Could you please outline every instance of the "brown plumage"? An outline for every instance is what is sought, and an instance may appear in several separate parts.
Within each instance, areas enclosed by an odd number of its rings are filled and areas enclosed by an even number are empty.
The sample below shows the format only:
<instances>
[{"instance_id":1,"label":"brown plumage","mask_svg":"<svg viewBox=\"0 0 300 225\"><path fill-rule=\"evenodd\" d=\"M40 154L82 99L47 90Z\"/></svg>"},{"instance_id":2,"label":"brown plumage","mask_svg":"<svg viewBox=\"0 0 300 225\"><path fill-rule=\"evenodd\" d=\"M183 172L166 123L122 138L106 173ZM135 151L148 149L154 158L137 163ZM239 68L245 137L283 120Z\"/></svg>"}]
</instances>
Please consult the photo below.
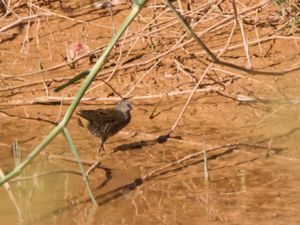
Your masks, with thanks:
<instances>
[{"instance_id":1,"label":"brown plumage","mask_svg":"<svg viewBox=\"0 0 300 225\"><path fill-rule=\"evenodd\" d=\"M104 151L104 144L108 138L116 134L122 129L130 122L131 118L130 112L132 109L130 102L126 100L122 100L115 108L107 109L86 110L82 110L77 114L81 117L88 121L87 127L90 132L94 135L100 138L101 142L98 151L98 156L103 148ZM82 126L84 124L81 122Z\"/></svg>"}]
</instances>

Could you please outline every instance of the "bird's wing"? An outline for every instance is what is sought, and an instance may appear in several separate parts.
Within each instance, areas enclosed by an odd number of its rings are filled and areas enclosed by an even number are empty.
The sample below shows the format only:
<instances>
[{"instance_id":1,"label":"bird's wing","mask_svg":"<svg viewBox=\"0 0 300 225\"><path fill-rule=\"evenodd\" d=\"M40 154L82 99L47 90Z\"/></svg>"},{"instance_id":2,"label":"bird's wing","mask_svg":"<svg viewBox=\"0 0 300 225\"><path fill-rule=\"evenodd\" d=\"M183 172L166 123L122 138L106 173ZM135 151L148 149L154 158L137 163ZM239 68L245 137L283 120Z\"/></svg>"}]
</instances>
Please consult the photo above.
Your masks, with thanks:
<instances>
[{"instance_id":1,"label":"bird's wing","mask_svg":"<svg viewBox=\"0 0 300 225\"><path fill-rule=\"evenodd\" d=\"M115 123L119 121L117 120L120 120L119 116L120 118L119 112L113 109L99 109L95 110L81 110L78 114L78 115L95 124L103 125L104 124Z\"/></svg>"}]
</instances>

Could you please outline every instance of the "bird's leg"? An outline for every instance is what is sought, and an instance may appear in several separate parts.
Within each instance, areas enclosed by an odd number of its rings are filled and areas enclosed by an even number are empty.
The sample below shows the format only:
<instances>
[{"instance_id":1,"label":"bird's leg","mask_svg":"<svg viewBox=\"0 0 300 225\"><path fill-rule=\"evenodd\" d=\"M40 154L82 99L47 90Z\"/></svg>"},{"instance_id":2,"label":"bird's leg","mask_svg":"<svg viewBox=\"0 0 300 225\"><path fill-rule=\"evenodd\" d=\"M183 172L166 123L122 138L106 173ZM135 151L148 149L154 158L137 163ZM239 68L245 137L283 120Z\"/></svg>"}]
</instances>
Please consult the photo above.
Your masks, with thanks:
<instances>
[{"instance_id":1,"label":"bird's leg","mask_svg":"<svg viewBox=\"0 0 300 225\"><path fill-rule=\"evenodd\" d=\"M100 143L97 154L99 157L100 155L101 150L105 151L104 146L104 142L101 138Z\"/></svg>"}]
</instances>

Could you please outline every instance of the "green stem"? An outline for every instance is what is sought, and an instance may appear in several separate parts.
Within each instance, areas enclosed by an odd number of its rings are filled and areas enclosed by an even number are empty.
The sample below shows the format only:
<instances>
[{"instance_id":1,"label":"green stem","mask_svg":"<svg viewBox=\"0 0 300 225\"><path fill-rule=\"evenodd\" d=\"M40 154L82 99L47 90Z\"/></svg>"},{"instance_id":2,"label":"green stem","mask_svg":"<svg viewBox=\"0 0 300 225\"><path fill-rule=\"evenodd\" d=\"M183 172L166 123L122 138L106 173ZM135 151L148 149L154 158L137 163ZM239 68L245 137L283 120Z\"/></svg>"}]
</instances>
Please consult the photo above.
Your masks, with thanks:
<instances>
[{"instance_id":1,"label":"green stem","mask_svg":"<svg viewBox=\"0 0 300 225\"><path fill-rule=\"evenodd\" d=\"M62 90L70 85L83 78L87 76L88 74L89 76L90 70L85 70L87 71L84 71L72 78L65 83L58 87L54 89L54 92L58 92Z\"/></svg>"},{"instance_id":2,"label":"green stem","mask_svg":"<svg viewBox=\"0 0 300 225\"><path fill-rule=\"evenodd\" d=\"M66 127L72 116L72 115L84 94L96 76L98 72L104 64L107 57L117 42L129 25L138 14L144 6L148 0L136 0L130 13L126 18L117 32L113 37L107 48L106 48L101 56L95 65L91 69L89 74L68 109L63 119L48 135L39 145L35 147L33 151L28 155L24 161L20 163L16 168L0 180L0 186L11 179L19 174L41 151L61 132L64 127Z\"/></svg>"},{"instance_id":3,"label":"green stem","mask_svg":"<svg viewBox=\"0 0 300 225\"><path fill-rule=\"evenodd\" d=\"M171 0L165 0L165 4L169 7L179 20L180 21L182 25L185 29L195 40L208 54L212 59L214 62L218 62L219 60L215 55L215 54L210 51L210 50L199 37L195 34L190 26L183 17L174 7L170 1Z\"/></svg>"},{"instance_id":4,"label":"green stem","mask_svg":"<svg viewBox=\"0 0 300 225\"><path fill-rule=\"evenodd\" d=\"M85 183L86 183L89 195L92 200L92 201L95 205L99 205L98 204L94 196L90 185L83 166L80 160L79 154L78 153L76 149L72 139L67 129L65 128L63 129L65 137L66 138L72 152L79 165L80 169L81 172Z\"/></svg>"}]
</instances>

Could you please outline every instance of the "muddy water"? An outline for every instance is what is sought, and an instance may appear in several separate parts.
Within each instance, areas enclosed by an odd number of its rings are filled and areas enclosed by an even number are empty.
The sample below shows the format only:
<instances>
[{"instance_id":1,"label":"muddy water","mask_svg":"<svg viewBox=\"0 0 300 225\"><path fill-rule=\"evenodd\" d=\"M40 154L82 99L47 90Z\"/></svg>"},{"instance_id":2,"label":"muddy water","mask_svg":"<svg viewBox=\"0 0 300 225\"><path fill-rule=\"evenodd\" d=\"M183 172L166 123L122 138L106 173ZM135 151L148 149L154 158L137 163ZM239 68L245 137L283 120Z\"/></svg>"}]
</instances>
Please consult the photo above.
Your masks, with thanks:
<instances>
[{"instance_id":1,"label":"muddy water","mask_svg":"<svg viewBox=\"0 0 300 225\"><path fill-rule=\"evenodd\" d=\"M160 116L149 121L143 109L150 109L154 106L140 104L133 113L132 123L127 127L125 132L113 137L107 144L108 151L102 160L101 167L89 176L99 207L94 207L88 198L84 184L80 176L63 170L79 171L76 164L57 159L48 159L44 156L40 156L21 174L20 178L52 171L51 174L11 183L11 190L15 199L15 203L10 199L7 191L1 186L0 221L5 224L161 224L299 224L300 182L300 157L299 148L300 132L298 106L290 103L280 104L275 102L242 104L226 101L220 102L216 105L210 102L218 102L219 97L194 100L179 128L168 142L161 144L151 142L156 135L163 134L165 129L170 127L180 108L177 100L170 100L162 105ZM5 173L13 167L14 161L8 144L17 137L25 156L47 133L52 126L42 122L35 122L4 117L4 126L11 124L2 140L1 150L5 156L0 162ZM205 182L203 178L203 154L180 163L175 163L171 168L163 168L157 175L142 183L136 179L181 158L202 150L204 141L208 148L235 143L249 144L232 149L224 148L208 153L210 182ZM82 158L88 160L94 160L98 141L85 130L77 125L76 120L72 120L69 126L70 131ZM46 150L49 154L72 158L63 136L59 136ZM142 141L153 144L139 148L118 150L126 144ZM35 127L36 132L28 133L27 126ZM173 111L164 111L171 105L175 105ZM254 144L268 146L257 149ZM164 124L163 128L159 128L157 124ZM298 75L292 74L289 79ZM133 135L132 130L138 134Z\"/></svg>"},{"instance_id":2,"label":"muddy water","mask_svg":"<svg viewBox=\"0 0 300 225\"><path fill-rule=\"evenodd\" d=\"M62 159L73 159L64 137L60 134L18 177L18 181L10 182L10 192L0 186L0 225L30 225L125 224L256 224L269 225L300 224L300 162L299 71L281 76L251 76L235 71L240 78L218 68L204 79L201 88L211 88L222 92L199 92L195 95L179 125L167 143L159 144L154 141L157 136L166 133L174 123L188 96L182 95L164 98L153 119L149 118L159 99L135 100L132 121L125 131L108 141L106 154L101 160L101 166L91 173L89 178L99 206L95 208L88 198L87 191L76 164ZM62 93L54 94L53 89L69 78L91 67L87 58L75 63L73 69L68 65L51 71L46 69L65 63L66 47L70 42L86 42L91 51L105 46L114 31L97 25L117 27L128 13L129 5L114 11L114 19L106 12L83 7L84 1L62 1L62 7L55 1L41 1L41 7L77 19L71 20L59 17L21 27L17 26L1 34L0 59L0 167L6 174L16 165L11 150L11 143L17 139L24 158L49 132L54 126L43 121L20 119L25 116L42 117L56 122L61 112L65 112L66 106L60 108L60 97L74 96L80 83ZM192 90L195 75L198 79L209 64L198 45L192 43L162 58L160 63L136 87L131 96L150 96L171 91ZM152 65L143 63L158 54L171 49L183 32L176 23L172 28L168 25L158 33L142 39L132 49L132 41L122 44L113 51L106 65L106 70L116 71L113 67L123 60L129 65L129 69L117 70L110 84L122 94L127 93ZM291 36L262 43L260 47L254 45L250 50L253 68L280 71L297 66L299 61L299 41ZM246 16L245 29L250 42L273 35L286 35L280 31L287 24L271 4L266 8L252 13L259 17ZM82 160L95 161L98 140L79 127L74 117L68 127ZM203 34L204 40L215 53L226 45L233 23L226 27ZM220 18L228 17L232 11L231 6L223 7L229 13L215 17L218 11L200 7L208 1L194 1L195 8L204 9L192 15L205 15L210 19L195 27L200 34L209 26L218 23ZM143 10L144 15L129 28L128 35L143 29L144 24L153 23L154 7ZM26 75L40 70L41 62L46 70L44 75L51 96L59 100L35 105L30 102L46 95L41 74ZM224 60L239 65L245 65L244 48L226 52ZM111 89L103 85L90 91L84 97L106 97L113 96ZM28 8L22 5L16 8L16 13L1 20L1 27L16 21L14 15L28 16ZM220 147L207 153L210 181L206 183L203 178L203 148ZM83 102L80 108L91 108L106 107L102 101ZM260 98L254 102L243 103L231 100L239 95ZM161 11L163 16L157 19L157 23L174 22L174 16ZM230 46L243 45L240 33L237 29ZM242 1L249 7L259 1ZM258 32L254 31L253 21L261 21L257 27ZM140 178L146 175L150 178L142 182ZM140 147L127 148L139 142ZM111 72L101 74L101 80ZM194 20L190 14L191 21L200 21L198 17ZM100 84L98 79L92 85ZM231 148L236 142L241 144ZM180 162L185 156L189 159ZM187 157L199 153L194 157Z\"/></svg>"},{"instance_id":3,"label":"muddy water","mask_svg":"<svg viewBox=\"0 0 300 225\"><path fill-rule=\"evenodd\" d=\"M45 161L46 160L39 159L39 161L28 167L26 169L19 178L27 178L31 176L29 180L16 181L10 184L10 190L13 195L13 200L4 188L1 188L1 204L0 208L1 214L1 223L6 224L55 224L59 219L56 215L55 211L67 206L70 200L64 201L67 199L72 197L75 190L78 191L80 190L74 187L78 187L78 180L74 179L74 175L67 174L54 173L54 175L50 175L39 178L35 177L36 173L41 173L48 171L53 171L62 170L61 166L56 165Z\"/></svg>"}]
</instances>

